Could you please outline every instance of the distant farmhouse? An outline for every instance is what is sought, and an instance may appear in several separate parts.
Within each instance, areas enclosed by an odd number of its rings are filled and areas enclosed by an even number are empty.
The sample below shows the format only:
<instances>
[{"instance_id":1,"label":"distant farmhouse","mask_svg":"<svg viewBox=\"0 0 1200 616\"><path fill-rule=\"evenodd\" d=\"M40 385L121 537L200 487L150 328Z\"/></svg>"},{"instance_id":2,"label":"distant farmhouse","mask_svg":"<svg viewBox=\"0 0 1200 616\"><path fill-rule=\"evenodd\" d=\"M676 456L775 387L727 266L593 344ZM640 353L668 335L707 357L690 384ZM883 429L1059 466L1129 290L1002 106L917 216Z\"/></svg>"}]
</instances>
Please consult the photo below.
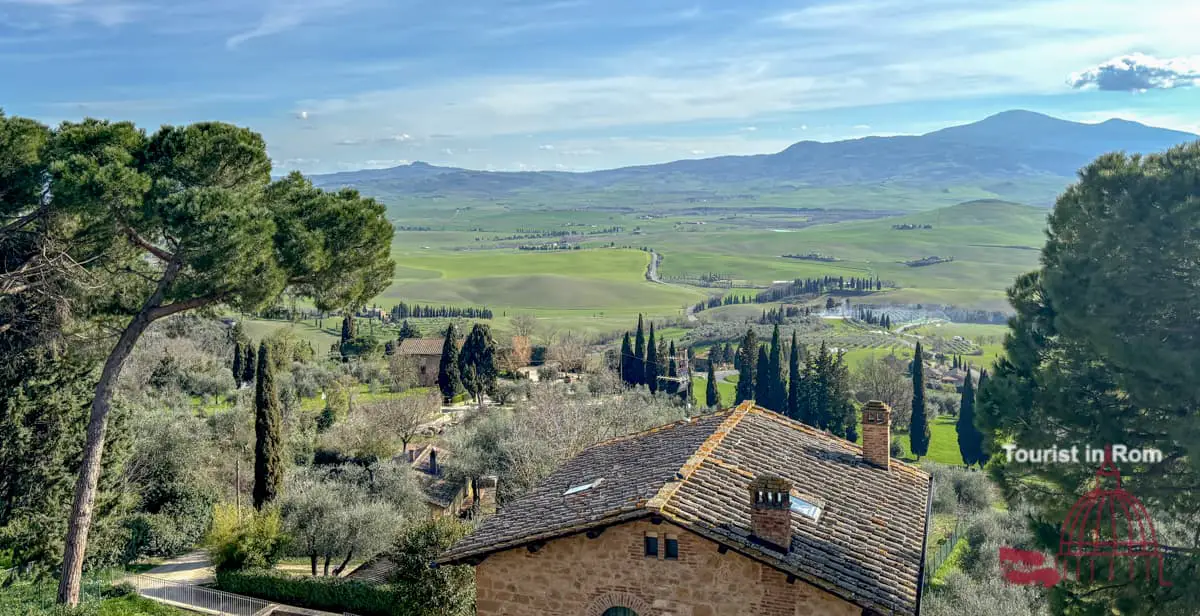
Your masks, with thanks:
<instances>
[{"instance_id":1,"label":"distant farmhouse","mask_svg":"<svg viewBox=\"0 0 1200 616\"><path fill-rule=\"evenodd\" d=\"M475 567L477 615L689 616L918 615L920 607L926 537L932 494L931 476L915 467L890 459L890 408L875 400L864 407L863 448L750 403L601 443L583 451L524 497L507 504L439 558L439 564L470 564Z\"/></svg>"}]
</instances>

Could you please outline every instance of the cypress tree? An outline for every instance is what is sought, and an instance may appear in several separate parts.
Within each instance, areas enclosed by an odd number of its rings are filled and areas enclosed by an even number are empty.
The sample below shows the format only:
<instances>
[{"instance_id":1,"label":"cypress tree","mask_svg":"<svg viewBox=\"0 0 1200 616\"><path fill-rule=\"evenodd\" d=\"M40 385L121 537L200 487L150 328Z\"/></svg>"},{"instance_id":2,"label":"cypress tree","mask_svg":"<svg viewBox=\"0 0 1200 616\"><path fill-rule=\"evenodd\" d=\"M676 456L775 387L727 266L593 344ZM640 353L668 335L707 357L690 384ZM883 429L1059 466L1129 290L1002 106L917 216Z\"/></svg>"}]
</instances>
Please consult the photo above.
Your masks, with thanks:
<instances>
[{"instance_id":1,"label":"cypress tree","mask_svg":"<svg viewBox=\"0 0 1200 616\"><path fill-rule=\"evenodd\" d=\"M346 343L355 337L353 316L345 316L342 322L341 335L340 339L342 343Z\"/></svg>"},{"instance_id":2,"label":"cypress tree","mask_svg":"<svg viewBox=\"0 0 1200 616\"><path fill-rule=\"evenodd\" d=\"M416 328L411 325L406 318L402 323L401 327L399 331L397 341L401 342L406 339L416 338L420 337L420 333Z\"/></svg>"},{"instance_id":3,"label":"cypress tree","mask_svg":"<svg viewBox=\"0 0 1200 616\"><path fill-rule=\"evenodd\" d=\"M254 507L260 510L275 499L279 495L283 479L281 406L274 381L273 368L268 347L264 341L259 348L257 359L257 371L255 405L255 457L253 499Z\"/></svg>"},{"instance_id":4,"label":"cypress tree","mask_svg":"<svg viewBox=\"0 0 1200 616\"><path fill-rule=\"evenodd\" d=\"M756 363L755 402L760 405L768 404L770 393L770 383L772 379L770 372L770 362L766 345L760 345L758 349L758 355Z\"/></svg>"},{"instance_id":5,"label":"cypress tree","mask_svg":"<svg viewBox=\"0 0 1200 616\"><path fill-rule=\"evenodd\" d=\"M976 430L974 424L974 414L975 392L970 372L968 372L961 391L959 412L956 425L957 437L960 453L966 466L974 465L977 460L974 443L974 435Z\"/></svg>"},{"instance_id":6,"label":"cypress tree","mask_svg":"<svg viewBox=\"0 0 1200 616\"><path fill-rule=\"evenodd\" d=\"M791 340L791 347L789 356L788 377L787 405L786 412L787 416L795 420L800 420L800 398L802 385L800 373L799 347L794 329Z\"/></svg>"},{"instance_id":7,"label":"cypress tree","mask_svg":"<svg viewBox=\"0 0 1200 616\"><path fill-rule=\"evenodd\" d=\"M656 393L659 388L658 378L659 374L659 363L658 352L655 337L654 323L650 323L645 360L644 363L644 381L649 387L651 393Z\"/></svg>"},{"instance_id":8,"label":"cypress tree","mask_svg":"<svg viewBox=\"0 0 1200 616\"><path fill-rule=\"evenodd\" d=\"M736 354L739 371L739 378L736 389L736 404L754 398L755 384L755 365L758 343L752 328L748 328Z\"/></svg>"},{"instance_id":9,"label":"cypress tree","mask_svg":"<svg viewBox=\"0 0 1200 616\"><path fill-rule=\"evenodd\" d=\"M671 340L668 355L668 367L667 376L671 379L675 379L679 377L677 360L676 359L676 350L673 342ZM677 395L680 389L680 384L674 380L668 380L666 388L668 394Z\"/></svg>"},{"instance_id":10,"label":"cypress tree","mask_svg":"<svg viewBox=\"0 0 1200 616\"><path fill-rule=\"evenodd\" d=\"M255 373L257 364L256 357L256 353L252 343L248 343L244 347L245 356L243 360L243 370L242 383L253 383L255 378Z\"/></svg>"},{"instance_id":11,"label":"cypress tree","mask_svg":"<svg viewBox=\"0 0 1200 616\"><path fill-rule=\"evenodd\" d=\"M855 409L851 401L851 386L849 380L849 371L844 360L844 352L839 352L832 360L830 364L829 389L828 397L829 401L829 413L828 428L833 435L850 440L857 440L857 419Z\"/></svg>"},{"instance_id":12,"label":"cypress tree","mask_svg":"<svg viewBox=\"0 0 1200 616\"><path fill-rule=\"evenodd\" d=\"M977 445L976 449L977 461L981 468L987 461L990 456L987 447L988 440L980 427L981 423L978 417L978 409L981 404L980 401L984 396L984 389L989 377L986 369L982 369L976 389L976 403L973 409L976 413L976 418L972 423L977 434Z\"/></svg>"},{"instance_id":13,"label":"cypress tree","mask_svg":"<svg viewBox=\"0 0 1200 616\"><path fill-rule=\"evenodd\" d=\"M831 355L824 341L822 341L815 363L815 378L811 386L811 411L815 426L824 429L828 429L831 417L831 394L833 374L833 363Z\"/></svg>"},{"instance_id":14,"label":"cypress tree","mask_svg":"<svg viewBox=\"0 0 1200 616\"><path fill-rule=\"evenodd\" d=\"M438 385L444 400L449 401L459 394L462 390L461 378L459 373L458 350L456 342L455 327L451 322L446 331L439 367L438 378Z\"/></svg>"},{"instance_id":15,"label":"cypress tree","mask_svg":"<svg viewBox=\"0 0 1200 616\"><path fill-rule=\"evenodd\" d=\"M623 382L629 386L637 385L637 379L634 372L633 349L629 332L625 332L621 347L619 364L621 371L621 377Z\"/></svg>"},{"instance_id":16,"label":"cypress tree","mask_svg":"<svg viewBox=\"0 0 1200 616\"><path fill-rule=\"evenodd\" d=\"M235 383L235 387L240 387L243 381L243 371L244 353L240 341L235 341L234 355L232 365L232 374Z\"/></svg>"},{"instance_id":17,"label":"cypress tree","mask_svg":"<svg viewBox=\"0 0 1200 616\"><path fill-rule=\"evenodd\" d=\"M918 458L927 454L931 435L925 404L923 359L922 348L919 341L916 345L911 371L913 386L912 411L910 433L911 452Z\"/></svg>"},{"instance_id":18,"label":"cypress tree","mask_svg":"<svg viewBox=\"0 0 1200 616\"><path fill-rule=\"evenodd\" d=\"M478 403L482 394L494 390L498 371L495 364L495 342L490 333L490 328L487 324L475 323L467 337L458 358L460 381Z\"/></svg>"},{"instance_id":19,"label":"cypress tree","mask_svg":"<svg viewBox=\"0 0 1200 616\"><path fill-rule=\"evenodd\" d=\"M716 408L720 407L721 403L719 391L717 387L714 363L713 361L708 361L708 374L706 388L706 406L710 408Z\"/></svg>"},{"instance_id":20,"label":"cypress tree","mask_svg":"<svg viewBox=\"0 0 1200 616\"><path fill-rule=\"evenodd\" d=\"M643 316L639 313L635 339L634 354L632 360L631 372L636 380L633 384L645 384L645 369L644 362L646 355L646 343L644 329Z\"/></svg>"},{"instance_id":21,"label":"cypress tree","mask_svg":"<svg viewBox=\"0 0 1200 616\"><path fill-rule=\"evenodd\" d=\"M773 329L772 339L769 354L769 372L767 408L780 413L786 413L787 397L787 389L783 374L782 344L780 338L779 327L777 323Z\"/></svg>"}]
</instances>

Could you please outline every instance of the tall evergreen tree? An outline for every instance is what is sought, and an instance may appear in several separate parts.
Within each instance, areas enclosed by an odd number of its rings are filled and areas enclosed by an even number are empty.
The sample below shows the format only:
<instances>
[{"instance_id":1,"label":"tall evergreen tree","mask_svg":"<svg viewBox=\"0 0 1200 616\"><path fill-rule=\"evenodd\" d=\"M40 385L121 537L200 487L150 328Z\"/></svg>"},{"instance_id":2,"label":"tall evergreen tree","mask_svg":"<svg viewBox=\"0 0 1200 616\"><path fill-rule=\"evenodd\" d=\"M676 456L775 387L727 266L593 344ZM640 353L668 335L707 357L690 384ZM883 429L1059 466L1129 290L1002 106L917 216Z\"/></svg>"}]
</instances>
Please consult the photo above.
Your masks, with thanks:
<instances>
[{"instance_id":1,"label":"tall evergreen tree","mask_svg":"<svg viewBox=\"0 0 1200 616\"><path fill-rule=\"evenodd\" d=\"M634 372L633 349L629 332L625 332L621 346L619 363L622 381L629 386L636 385L638 381L637 376Z\"/></svg>"},{"instance_id":2,"label":"tall evergreen tree","mask_svg":"<svg viewBox=\"0 0 1200 616\"><path fill-rule=\"evenodd\" d=\"M652 394L659 390L659 382L658 377L660 373L658 350L655 338L655 333L654 324L650 323L649 334L644 365L644 381L648 386Z\"/></svg>"},{"instance_id":3,"label":"tall evergreen tree","mask_svg":"<svg viewBox=\"0 0 1200 616\"><path fill-rule=\"evenodd\" d=\"M637 327L635 335L634 353L632 359L631 373L636 380L633 384L646 384L645 377L645 371L646 343L643 318L642 314L639 314Z\"/></svg>"},{"instance_id":4,"label":"tall evergreen tree","mask_svg":"<svg viewBox=\"0 0 1200 616\"><path fill-rule=\"evenodd\" d=\"M274 379L272 363L267 343L260 344L257 359L255 410L255 457L253 499L254 507L260 510L278 497L282 486L284 472L282 454L282 424L281 407Z\"/></svg>"},{"instance_id":5,"label":"tall evergreen tree","mask_svg":"<svg viewBox=\"0 0 1200 616\"><path fill-rule=\"evenodd\" d=\"M759 405L769 404L771 376L770 371L770 363L768 351L766 345L760 345L758 349L758 355L756 361L755 402Z\"/></svg>"},{"instance_id":6,"label":"tall evergreen tree","mask_svg":"<svg viewBox=\"0 0 1200 616\"><path fill-rule=\"evenodd\" d=\"M959 413L956 426L959 449L965 465L969 467L975 464L983 464L983 435L976 425L975 420L976 389L973 385L971 373L968 371L961 394ZM981 373L980 380L980 389L984 384L986 373Z\"/></svg>"},{"instance_id":7,"label":"tall evergreen tree","mask_svg":"<svg viewBox=\"0 0 1200 616\"><path fill-rule=\"evenodd\" d=\"M398 333L398 342L403 342L403 340L415 338L419 338L421 334L415 327L411 325L406 318L402 323L402 324Z\"/></svg>"},{"instance_id":8,"label":"tall evergreen tree","mask_svg":"<svg viewBox=\"0 0 1200 616\"><path fill-rule=\"evenodd\" d=\"M666 384L666 390L668 394L677 395L680 389L680 384L675 379L679 378L678 364L675 356L676 352L675 345L671 340L668 353L668 368L667 375L669 379Z\"/></svg>"},{"instance_id":9,"label":"tall evergreen tree","mask_svg":"<svg viewBox=\"0 0 1200 616\"><path fill-rule=\"evenodd\" d=\"M454 324L450 323L446 330L439 366L438 379L438 385L444 400L449 401L459 394L462 390L461 378L459 370L458 351L456 336L456 330Z\"/></svg>"},{"instance_id":10,"label":"tall evergreen tree","mask_svg":"<svg viewBox=\"0 0 1200 616\"><path fill-rule=\"evenodd\" d=\"M498 372L495 362L495 341L492 336L488 325L476 322L467 337L458 358L460 381L477 403L485 392L494 392Z\"/></svg>"},{"instance_id":11,"label":"tall evergreen tree","mask_svg":"<svg viewBox=\"0 0 1200 616\"><path fill-rule=\"evenodd\" d=\"M801 379L800 364L800 352L795 330L793 330L791 341L789 357L788 372L787 406L786 411L787 416L795 420L801 420L801 397L804 385Z\"/></svg>"},{"instance_id":12,"label":"tall evergreen tree","mask_svg":"<svg viewBox=\"0 0 1200 616\"><path fill-rule=\"evenodd\" d=\"M769 352L769 362L768 369L770 374L767 407L779 413L787 413L787 387L783 371L783 347L780 337L779 327L777 323L773 329L771 344Z\"/></svg>"},{"instance_id":13,"label":"tall evergreen tree","mask_svg":"<svg viewBox=\"0 0 1200 616\"><path fill-rule=\"evenodd\" d=\"M353 316L348 315L343 317L340 340L343 344L355 338L355 326Z\"/></svg>"},{"instance_id":14,"label":"tall evergreen tree","mask_svg":"<svg viewBox=\"0 0 1200 616\"><path fill-rule=\"evenodd\" d=\"M931 436L930 428L925 403L925 382L923 364L923 351L919 341L915 348L913 361L911 370L913 387L912 410L910 432L911 451L918 458L927 454Z\"/></svg>"},{"instance_id":15,"label":"tall evergreen tree","mask_svg":"<svg viewBox=\"0 0 1200 616\"><path fill-rule=\"evenodd\" d=\"M857 439L857 414L851 399L851 388L849 371L844 359L844 352L839 351L830 364L829 391L828 395L829 403L829 415L828 428L833 435L853 441Z\"/></svg>"},{"instance_id":16,"label":"tall evergreen tree","mask_svg":"<svg viewBox=\"0 0 1200 616\"><path fill-rule=\"evenodd\" d=\"M232 365L232 375L234 379L235 387L240 387L243 381L243 372L244 374L243 363L245 358L240 339L235 341L234 354Z\"/></svg>"},{"instance_id":17,"label":"tall evergreen tree","mask_svg":"<svg viewBox=\"0 0 1200 616\"><path fill-rule=\"evenodd\" d=\"M746 333L742 340L737 353L737 360L739 372L739 379L736 386L736 397L735 404L739 404L744 401L753 399L755 390L755 372L758 349L758 343L752 328L748 328Z\"/></svg>"},{"instance_id":18,"label":"tall evergreen tree","mask_svg":"<svg viewBox=\"0 0 1200 616\"><path fill-rule=\"evenodd\" d=\"M721 405L720 393L717 387L714 361L708 361L708 373L706 385L706 406L710 408L719 408Z\"/></svg>"},{"instance_id":19,"label":"tall evergreen tree","mask_svg":"<svg viewBox=\"0 0 1200 616\"><path fill-rule=\"evenodd\" d=\"M255 348L251 342L243 346L245 355L242 366L243 366L242 384L254 383L257 363Z\"/></svg>"},{"instance_id":20,"label":"tall evergreen tree","mask_svg":"<svg viewBox=\"0 0 1200 616\"><path fill-rule=\"evenodd\" d=\"M826 344L823 340L814 362L814 377L810 389L810 403L812 407L811 412L815 427L828 430L831 417L831 397L833 374L833 360Z\"/></svg>"}]
</instances>

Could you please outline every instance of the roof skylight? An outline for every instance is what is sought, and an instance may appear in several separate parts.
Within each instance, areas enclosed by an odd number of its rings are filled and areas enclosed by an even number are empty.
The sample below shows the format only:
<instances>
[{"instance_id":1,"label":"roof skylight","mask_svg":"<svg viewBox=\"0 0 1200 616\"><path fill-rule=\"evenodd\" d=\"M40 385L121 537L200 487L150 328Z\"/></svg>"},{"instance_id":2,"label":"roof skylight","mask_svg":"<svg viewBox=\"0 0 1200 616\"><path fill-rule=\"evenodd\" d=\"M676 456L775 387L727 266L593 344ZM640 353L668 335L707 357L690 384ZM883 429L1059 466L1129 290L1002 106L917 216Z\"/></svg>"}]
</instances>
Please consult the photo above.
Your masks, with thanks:
<instances>
[{"instance_id":1,"label":"roof skylight","mask_svg":"<svg viewBox=\"0 0 1200 616\"><path fill-rule=\"evenodd\" d=\"M563 494L565 496L582 492L598 486L603 482L603 478L599 478L587 483L574 485L568 488Z\"/></svg>"},{"instance_id":2,"label":"roof skylight","mask_svg":"<svg viewBox=\"0 0 1200 616\"><path fill-rule=\"evenodd\" d=\"M793 493L790 500L790 507L791 511L798 514L809 518L816 521L822 513L822 509L820 506L802 498Z\"/></svg>"}]
</instances>

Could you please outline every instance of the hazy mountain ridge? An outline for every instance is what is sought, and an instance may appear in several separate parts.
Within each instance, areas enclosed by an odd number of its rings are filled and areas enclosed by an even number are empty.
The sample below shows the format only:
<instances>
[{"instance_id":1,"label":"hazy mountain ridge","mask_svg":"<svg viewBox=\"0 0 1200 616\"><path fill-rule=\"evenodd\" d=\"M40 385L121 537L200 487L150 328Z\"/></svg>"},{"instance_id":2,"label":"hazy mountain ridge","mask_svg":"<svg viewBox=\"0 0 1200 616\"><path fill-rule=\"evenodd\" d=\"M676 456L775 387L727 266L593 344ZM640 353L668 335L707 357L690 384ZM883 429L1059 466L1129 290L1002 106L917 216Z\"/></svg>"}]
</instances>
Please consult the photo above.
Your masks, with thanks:
<instances>
[{"instance_id":1,"label":"hazy mountain ridge","mask_svg":"<svg viewBox=\"0 0 1200 616\"><path fill-rule=\"evenodd\" d=\"M895 184L936 190L961 186L976 186L1002 197L1048 204L1056 193L1072 181L1077 170L1096 157L1108 151L1152 152L1197 139L1197 135L1115 119L1096 124L1076 123L1033 112L1016 110L999 113L977 122L947 128L917 136L870 137L832 142L800 141L777 153L679 160L665 163L586 172L487 172L417 163L386 169L368 170L313 176L314 182L323 187L353 186L368 194L379 196L449 196L493 198L535 193L630 190L689 195L748 193L766 194L809 188Z\"/></svg>"}]
</instances>

